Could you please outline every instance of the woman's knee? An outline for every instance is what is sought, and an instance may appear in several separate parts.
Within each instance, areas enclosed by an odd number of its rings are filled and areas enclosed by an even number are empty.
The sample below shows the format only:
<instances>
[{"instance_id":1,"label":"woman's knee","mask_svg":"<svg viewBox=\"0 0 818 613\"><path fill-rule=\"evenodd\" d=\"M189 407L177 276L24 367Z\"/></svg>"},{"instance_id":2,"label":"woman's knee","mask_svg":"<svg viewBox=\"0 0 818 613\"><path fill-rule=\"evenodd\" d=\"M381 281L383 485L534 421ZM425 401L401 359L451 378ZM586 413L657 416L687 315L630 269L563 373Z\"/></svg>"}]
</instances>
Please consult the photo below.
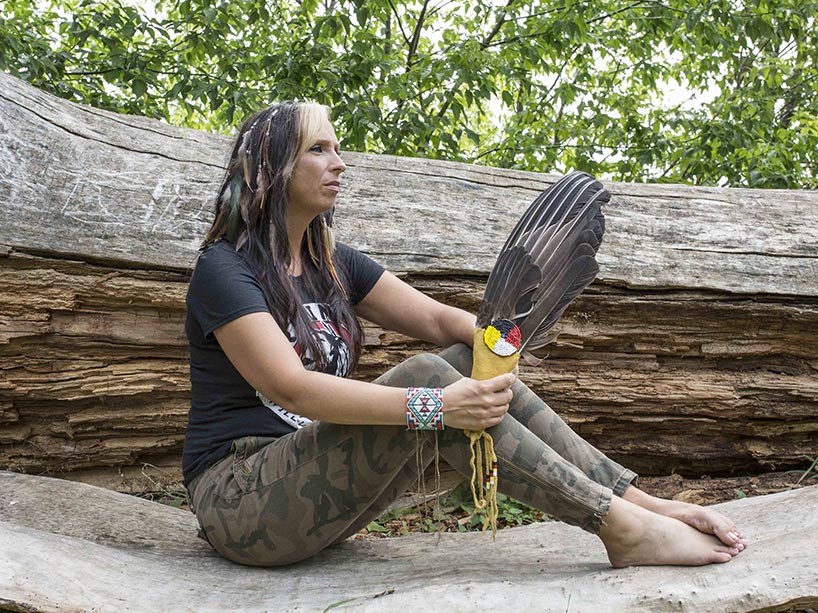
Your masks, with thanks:
<instances>
[{"instance_id":1,"label":"woman's knee","mask_svg":"<svg viewBox=\"0 0 818 613\"><path fill-rule=\"evenodd\" d=\"M473 349L464 343L458 343L447 348L440 352L439 356L450 364L464 376L470 376L472 371L473 359Z\"/></svg>"},{"instance_id":2,"label":"woman's knee","mask_svg":"<svg viewBox=\"0 0 818 613\"><path fill-rule=\"evenodd\" d=\"M438 355L429 353L422 353L411 357L393 368L379 378L376 382L389 386L410 387L444 387L462 378L462 374L447 361Z\"/></svg>"}]
</instances>

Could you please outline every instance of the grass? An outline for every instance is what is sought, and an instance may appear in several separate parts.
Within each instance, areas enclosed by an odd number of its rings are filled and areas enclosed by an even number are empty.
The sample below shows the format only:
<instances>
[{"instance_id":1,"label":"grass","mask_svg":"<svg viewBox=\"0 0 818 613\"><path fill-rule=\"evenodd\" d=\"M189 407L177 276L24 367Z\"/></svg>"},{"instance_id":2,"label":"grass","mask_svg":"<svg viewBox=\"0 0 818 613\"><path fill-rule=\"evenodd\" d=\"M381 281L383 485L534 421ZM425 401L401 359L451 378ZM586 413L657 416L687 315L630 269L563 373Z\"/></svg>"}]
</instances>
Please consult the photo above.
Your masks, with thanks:
<instances>
[{"instance_id":1,"label":"grass","mask_svg":"<svg viewBox=\"0 0 818 613\"><path fill-rule=\"evenodd\" d=\"M803 458L810 463L809 467L802 473L797 482L799 485L804 481L809 480L818 479L818 456L811 458L805 455ZM799 471L786 471L789 472L801 472Z\"/></svg>"},{"instance_id":2,"label":"grass","mask_svg":"<svg viewBox=\"0 0 818 613\"><path fill-rule=\"evenodd\" d=\"M389 512L369 524L361 533L383 537L396 537L418 532L465 532L482 530L484 515L480 513L474 513L474 506L468 481L464 481L448 495L421 505ZM498 494L498 529L552 520L549 516L518 501L502 494Z\"/></svg>"}]
</instances>

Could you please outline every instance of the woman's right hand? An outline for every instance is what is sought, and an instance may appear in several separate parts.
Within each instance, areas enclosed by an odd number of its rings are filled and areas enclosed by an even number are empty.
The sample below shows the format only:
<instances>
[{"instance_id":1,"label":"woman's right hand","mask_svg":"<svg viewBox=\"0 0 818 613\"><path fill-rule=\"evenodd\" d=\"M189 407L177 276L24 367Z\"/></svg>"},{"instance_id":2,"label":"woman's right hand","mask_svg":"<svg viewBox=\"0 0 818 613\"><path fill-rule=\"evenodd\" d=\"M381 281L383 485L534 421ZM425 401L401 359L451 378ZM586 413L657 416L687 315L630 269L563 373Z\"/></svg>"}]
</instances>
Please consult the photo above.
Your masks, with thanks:
<instances>
[{"instance_id":1,"label":"woman's right hand","mask_svg":"<svg viewBox=\"0 0 818 613\"><path fill-rule=\"evenodd\" d=\"M481 430L495 426L500 423L508 410L513 394L511 388L517 377L514 373L506 373L490 379L480 381L469 378L463 378L443 389L444 426L467 430Z\"/></svg>"}]
</instances>

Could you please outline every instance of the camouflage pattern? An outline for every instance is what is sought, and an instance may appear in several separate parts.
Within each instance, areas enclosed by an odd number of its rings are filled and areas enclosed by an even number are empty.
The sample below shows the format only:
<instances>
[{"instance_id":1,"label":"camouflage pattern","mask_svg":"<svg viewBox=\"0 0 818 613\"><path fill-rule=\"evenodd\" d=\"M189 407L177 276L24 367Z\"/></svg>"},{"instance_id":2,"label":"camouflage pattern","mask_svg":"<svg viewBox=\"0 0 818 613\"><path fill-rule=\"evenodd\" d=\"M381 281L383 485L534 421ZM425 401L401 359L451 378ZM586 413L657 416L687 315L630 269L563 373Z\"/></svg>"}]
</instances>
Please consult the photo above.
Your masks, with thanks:
<instances>
[{"instance_id":1,"label":"camouflage pattern","mask_svg":"<svg viewBox=\"0 0 818 613\"><path fill-rule=\"evenodd\" d=\"M249 437L234 441L231 453L194 480L190 486L190 499L204 536L222 556L242 564L265 566L285 565L300 561L350 536L375 519L418 478L418 471L433 460L436 433L440 456L464 475L471 475L469 441L462 431L452 428L437 433L410 431L398 426L353 426L314 422L291 434L277 439ZM521 383L516 382L510 412L492 432L498 461L500 491L573 525L595 533L608 510L613 493L621 494L636 475L615 463L577 436L554 412ZM444 387L471 370L471 349L462 344L446 350L439 356L428 354L415 356L381 376L376 383L398 387Z\"/></svg>"}]
</instances>

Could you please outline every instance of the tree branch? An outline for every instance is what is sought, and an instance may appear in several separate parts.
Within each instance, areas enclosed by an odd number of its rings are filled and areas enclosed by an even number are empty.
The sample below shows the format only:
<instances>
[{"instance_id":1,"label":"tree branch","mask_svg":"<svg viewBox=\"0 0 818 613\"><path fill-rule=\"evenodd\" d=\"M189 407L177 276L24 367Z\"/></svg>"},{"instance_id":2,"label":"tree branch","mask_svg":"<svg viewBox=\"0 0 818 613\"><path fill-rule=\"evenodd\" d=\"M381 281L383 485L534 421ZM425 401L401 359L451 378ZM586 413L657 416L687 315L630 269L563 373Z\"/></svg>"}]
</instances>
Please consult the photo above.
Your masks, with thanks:
<instances>
[{"instance_id":1,"label":"tree branch","mask_svg":"<svg viewBox=\"0 0 818 613\"><path fill-rule=\"evenodd\" d=\"M400 30L404 40L407 45L409 45L410 41L405 31L399 14L392 0L388 0L391 9L395 16L398 27Z\"/></svg>"},{"instance_id":2,"label":"tree branch","mask_svg":"<svg viewBox=\"0 0 818 613\"><path fill-rule=\"evenodd\" d=\"M508 0L505 6L501 9L500 14L493 28L480 44L481 48L484 49L488 47L491 42L498 33L506 21L507 10L510 8L514 1L515 0Z\"/></svg>"},{"instance_id":3,"label":"tree branch","mask_svg":"<svg viewBox=\"0 0 818 613\"><path fill-rule=\"evenodd\" d=\"M412 59L415 54L416 53L424 23L429 0L424 0L424 2L414 28L412 39L409 46L406 63L406 71L410 70L412 65Z\"/></svg>"}]
</instances>

